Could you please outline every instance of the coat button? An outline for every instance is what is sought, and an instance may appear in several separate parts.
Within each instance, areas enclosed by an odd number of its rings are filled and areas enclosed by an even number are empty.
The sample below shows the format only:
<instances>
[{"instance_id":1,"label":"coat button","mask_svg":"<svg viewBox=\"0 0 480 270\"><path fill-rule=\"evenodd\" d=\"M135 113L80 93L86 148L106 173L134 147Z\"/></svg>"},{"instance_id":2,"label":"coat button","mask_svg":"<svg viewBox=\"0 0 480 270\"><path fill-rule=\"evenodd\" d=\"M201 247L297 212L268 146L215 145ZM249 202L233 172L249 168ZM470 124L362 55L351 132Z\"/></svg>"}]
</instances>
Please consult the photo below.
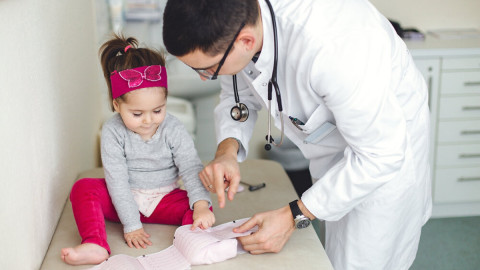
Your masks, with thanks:
<instances>
[{"instance_id":1,"label":"coat button","mask_svg":"<svg viewBox=\"0 0 480 270\"><path fill-rule=\"evenodd\" d=\"M267 86L267 83L262 83L262 86Z\"/></svg>"}]
</instances>

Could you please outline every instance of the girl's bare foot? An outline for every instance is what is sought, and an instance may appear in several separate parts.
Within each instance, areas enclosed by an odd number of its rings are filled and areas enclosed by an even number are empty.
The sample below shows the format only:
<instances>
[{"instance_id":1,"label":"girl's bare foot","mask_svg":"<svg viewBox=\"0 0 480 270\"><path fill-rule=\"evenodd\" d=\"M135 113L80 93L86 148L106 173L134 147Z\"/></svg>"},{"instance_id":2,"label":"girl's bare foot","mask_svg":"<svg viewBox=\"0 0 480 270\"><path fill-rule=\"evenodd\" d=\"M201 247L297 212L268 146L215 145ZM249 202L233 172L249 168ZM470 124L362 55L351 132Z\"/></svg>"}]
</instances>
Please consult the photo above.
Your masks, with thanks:
<instances>
[{"instance_id":1,"label":"girl's bare foot","mask_svg":"<svg viewBox=\"0 0 480 270\"><path fill-rule=\"evenodd\" d=\"M106 249L98 245L91 243L85 243L75 247L63 248L61 251L61 256L62 260L68 264L75 265L94 264L98 264L102 262L107 259L109 255Z\"/></svg>"}]
</instances>

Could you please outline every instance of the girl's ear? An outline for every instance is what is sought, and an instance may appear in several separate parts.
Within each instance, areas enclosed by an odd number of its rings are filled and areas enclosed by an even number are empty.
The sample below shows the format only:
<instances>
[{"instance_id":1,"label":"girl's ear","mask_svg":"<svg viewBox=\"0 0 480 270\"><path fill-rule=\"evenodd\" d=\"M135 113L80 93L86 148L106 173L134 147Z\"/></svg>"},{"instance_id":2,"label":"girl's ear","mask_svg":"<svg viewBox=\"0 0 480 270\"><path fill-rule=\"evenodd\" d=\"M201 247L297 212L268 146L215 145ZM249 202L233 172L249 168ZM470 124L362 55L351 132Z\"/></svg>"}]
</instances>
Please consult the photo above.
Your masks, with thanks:
<instances>
[{"instance_id":1,"label":"girl's ear","mask_svg":"<svg viewBox=\"0 0 480 270\"><path fill-rule=\"evenodd\" d=\"M113 100L113 106L116 112L117 112L121 111L119 109L119 103L115 100Z\"/></svg>"}]
</instances>

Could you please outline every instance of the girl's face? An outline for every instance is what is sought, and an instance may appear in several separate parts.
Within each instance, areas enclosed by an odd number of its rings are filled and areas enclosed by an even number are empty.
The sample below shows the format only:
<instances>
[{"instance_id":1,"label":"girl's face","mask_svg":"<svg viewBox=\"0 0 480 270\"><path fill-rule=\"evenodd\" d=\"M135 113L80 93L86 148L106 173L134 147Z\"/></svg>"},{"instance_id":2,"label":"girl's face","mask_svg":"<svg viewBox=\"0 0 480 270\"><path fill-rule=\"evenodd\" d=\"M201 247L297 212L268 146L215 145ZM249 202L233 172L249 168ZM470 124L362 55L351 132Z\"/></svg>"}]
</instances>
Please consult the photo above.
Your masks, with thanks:
<instances>
[{"instance_id":1,"label":"girl's face","mask_svg":"<svg viewBox=\"0 0 480 270\"><path fill-rule=\"evenodd\" d=\"M133 91L126 94L124 101L118 102L114 99L113 103L115 111L119 113L126 127L141 136L143 140L147 141L154 135L158 127L163 121L166 115L166 100L165 89L161 87L151 87L149 88L144 88Z\"/></svg>"}]
</instances>

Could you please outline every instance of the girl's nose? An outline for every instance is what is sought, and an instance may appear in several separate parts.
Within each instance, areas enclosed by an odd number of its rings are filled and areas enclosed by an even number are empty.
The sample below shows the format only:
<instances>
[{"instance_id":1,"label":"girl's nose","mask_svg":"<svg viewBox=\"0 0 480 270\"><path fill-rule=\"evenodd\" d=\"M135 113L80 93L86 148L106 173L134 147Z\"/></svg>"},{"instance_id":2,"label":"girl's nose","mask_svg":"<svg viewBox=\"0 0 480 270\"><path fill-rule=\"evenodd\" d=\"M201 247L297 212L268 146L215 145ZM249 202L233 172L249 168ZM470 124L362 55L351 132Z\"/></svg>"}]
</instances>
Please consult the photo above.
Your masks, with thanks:
<instances>
[{"instance_id":1,"label":"girl's nose","mask_svg":"<svg viewBox=\"0 0 480 270\"><path fill-rule=\"evenodd\" d=\"M150 114L148 113L146 113L144 118L143 119L143 123L147 124L151 122L152 120L152 118Z\"/></svg>"}]
</instances>

